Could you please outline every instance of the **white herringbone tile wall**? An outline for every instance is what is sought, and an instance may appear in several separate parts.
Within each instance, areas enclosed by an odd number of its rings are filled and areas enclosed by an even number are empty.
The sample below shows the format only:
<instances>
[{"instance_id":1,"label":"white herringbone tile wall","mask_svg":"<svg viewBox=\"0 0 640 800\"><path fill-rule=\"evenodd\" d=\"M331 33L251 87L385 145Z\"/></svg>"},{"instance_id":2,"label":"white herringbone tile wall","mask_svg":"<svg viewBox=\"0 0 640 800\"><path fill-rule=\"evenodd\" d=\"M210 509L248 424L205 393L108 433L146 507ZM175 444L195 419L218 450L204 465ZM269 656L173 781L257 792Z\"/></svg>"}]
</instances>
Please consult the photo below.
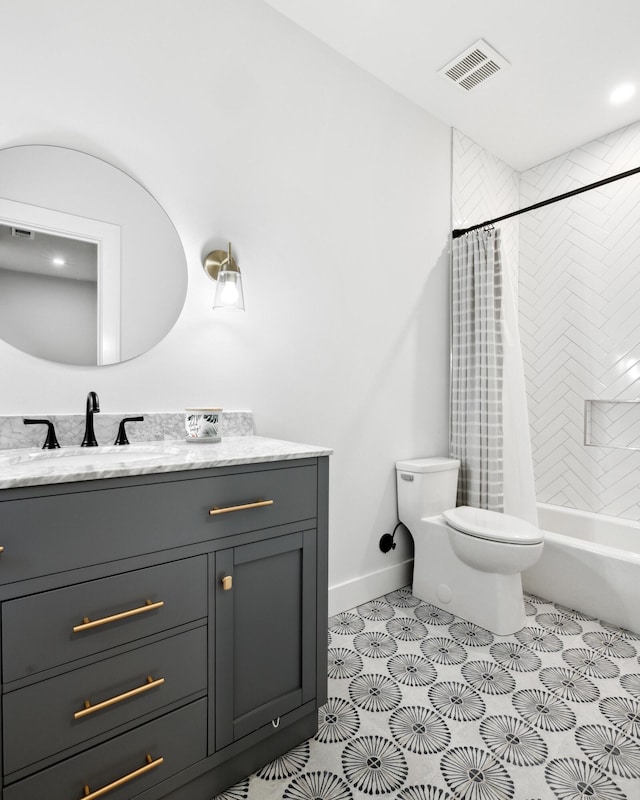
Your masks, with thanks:
<instances>
[{"instance_id":1,"label":"white herringbone tile wall","mask_svg":"<svg viewBox=\"0 0 640 800\"><path fill-rule=\"evenodd\" d=\"M585 399L628 400L640 397L640 176L634 176L520 216L520 328L528 396L537 498L541 501L640 521L640 452L601 446L584 446L584 409ZM640 165L640 124L632 125L520 174L521 202L523 207ZM592 441L614 444L638 440L638 408L623 404L596 405Z\"/></svg>"},{"instance_id":2,"label":"white herringbone tile wall","mask_svg":"<svg viewBox=\"0 0 640 800\"><path fill-rule=\"evenodd\" d=\"M519 174L504 162L489 153L463 134L454 130L453 135L452 214L453 228L465 228L518 209L520 200L519 193ZM515 278L513 285L517 285L517 273L519 242L519 225L517 219L501 222L502 238L505 262Z\"/></svg>"},{"instance_id":3,"label":"white herringbone tile wall","mask_svg":"<svg viewBox=\"0 0 640 800\"><path fill-rule=\"evenodd\" d=\"M640 407L618 404L594 405L592 440L601 446L584 446L584 405L586 399L625 400L640 398L640 176L634 176L502 223L508 267L519 272L519 313L538 501L640 521L640 452L609 447L602 444L638 443L640 435ZM640 124L629 126L519 175L459 132L453 133L453 227L469 226L640 165Z\"/></svg>"}]
</instances>

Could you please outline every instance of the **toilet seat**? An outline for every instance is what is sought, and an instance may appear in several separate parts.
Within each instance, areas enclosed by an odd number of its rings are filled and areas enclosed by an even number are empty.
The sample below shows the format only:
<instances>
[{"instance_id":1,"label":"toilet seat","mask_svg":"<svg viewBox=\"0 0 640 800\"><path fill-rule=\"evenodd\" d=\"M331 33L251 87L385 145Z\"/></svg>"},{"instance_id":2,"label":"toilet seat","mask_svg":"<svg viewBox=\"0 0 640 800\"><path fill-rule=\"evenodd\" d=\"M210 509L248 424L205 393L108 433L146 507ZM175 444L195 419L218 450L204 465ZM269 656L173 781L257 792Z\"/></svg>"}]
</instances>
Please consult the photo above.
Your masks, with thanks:
<instances>
[{"instance_id":1,"label":"toilet seat","mask_svg":"<svg viewBox=\"0 0 640 800\"><path fill-rule=\"evenodd\" d=\"M496 542L519 545L534 545L543 542L544 537L543 531L531 524L517 517L483 509L479 509L467 506L460 506L443 512L443 516L447 524L459 532L479 538Z\"/></svg>"}]
</instances>

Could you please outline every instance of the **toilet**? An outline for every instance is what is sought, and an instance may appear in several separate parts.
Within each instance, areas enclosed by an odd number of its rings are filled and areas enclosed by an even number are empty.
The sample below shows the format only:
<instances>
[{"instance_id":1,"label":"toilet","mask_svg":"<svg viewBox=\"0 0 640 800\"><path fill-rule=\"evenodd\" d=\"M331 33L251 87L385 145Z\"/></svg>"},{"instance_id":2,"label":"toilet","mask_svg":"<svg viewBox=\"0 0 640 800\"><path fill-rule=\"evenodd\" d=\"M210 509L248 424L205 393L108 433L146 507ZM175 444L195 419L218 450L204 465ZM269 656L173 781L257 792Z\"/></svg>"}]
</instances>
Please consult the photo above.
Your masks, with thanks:
<instances>
[{"instance_id":1,"label":"toilet","mask_svg":"<svg viewBox=\"0 0 640 800\"><path fill-rule=\"evenodd\" d=\"M525 619L521 572L539 560L543 547L543 531L519 518L487 510L455 505L460 462L455 459L435 457L396 462L397 492L399 519L410 531L415 545L412 595L499 635L511 634L524 627Z\"/></svg>"}]
</instances>

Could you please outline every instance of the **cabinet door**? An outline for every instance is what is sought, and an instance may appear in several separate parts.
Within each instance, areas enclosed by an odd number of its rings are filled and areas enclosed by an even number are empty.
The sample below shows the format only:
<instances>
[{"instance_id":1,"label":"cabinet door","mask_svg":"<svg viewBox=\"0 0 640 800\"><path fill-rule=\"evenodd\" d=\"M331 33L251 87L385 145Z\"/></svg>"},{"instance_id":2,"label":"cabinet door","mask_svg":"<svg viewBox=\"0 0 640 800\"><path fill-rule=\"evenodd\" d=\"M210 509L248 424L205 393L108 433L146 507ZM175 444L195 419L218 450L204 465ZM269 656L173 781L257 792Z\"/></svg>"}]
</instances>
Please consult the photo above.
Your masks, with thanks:
<instances>
[{"instance_id":1,"label":"cabinet door","mask_svg":"<svg viewBox=\"0 0 640 800\"><path fill-rule=\"evenodd\" d=\"M309 701L315 696L316 644L316 531L309 530L263 540L221 551L215 555L215 634L216 663L214 713L215 717L215 749L219 750L251 732Z\"/></svg>"}]
</instances>

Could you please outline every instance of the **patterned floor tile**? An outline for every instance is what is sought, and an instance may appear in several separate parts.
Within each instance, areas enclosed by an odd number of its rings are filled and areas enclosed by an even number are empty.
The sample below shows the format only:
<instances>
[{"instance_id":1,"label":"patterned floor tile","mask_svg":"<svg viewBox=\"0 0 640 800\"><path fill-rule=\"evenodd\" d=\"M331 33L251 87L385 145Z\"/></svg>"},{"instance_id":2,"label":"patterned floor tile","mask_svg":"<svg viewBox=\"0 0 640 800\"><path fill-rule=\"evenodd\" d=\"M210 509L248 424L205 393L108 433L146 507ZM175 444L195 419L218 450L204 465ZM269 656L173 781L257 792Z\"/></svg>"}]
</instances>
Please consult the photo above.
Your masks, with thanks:
<instances>
[{"instance_id":1,"label":"patterned floor tile","mask_svg":"<svg viewBox=\"0 0 640 800\"><path fill-rule=\"evenodd\" d=\"M319 713L318 734L221 795L216 800L363 800L374 796L400 800L640 800L640 637L531 594L525 597L526 626L512 636L500 637L412 596L406 587L329 619L329 700Z\"/></svg>"}]
</instances>

